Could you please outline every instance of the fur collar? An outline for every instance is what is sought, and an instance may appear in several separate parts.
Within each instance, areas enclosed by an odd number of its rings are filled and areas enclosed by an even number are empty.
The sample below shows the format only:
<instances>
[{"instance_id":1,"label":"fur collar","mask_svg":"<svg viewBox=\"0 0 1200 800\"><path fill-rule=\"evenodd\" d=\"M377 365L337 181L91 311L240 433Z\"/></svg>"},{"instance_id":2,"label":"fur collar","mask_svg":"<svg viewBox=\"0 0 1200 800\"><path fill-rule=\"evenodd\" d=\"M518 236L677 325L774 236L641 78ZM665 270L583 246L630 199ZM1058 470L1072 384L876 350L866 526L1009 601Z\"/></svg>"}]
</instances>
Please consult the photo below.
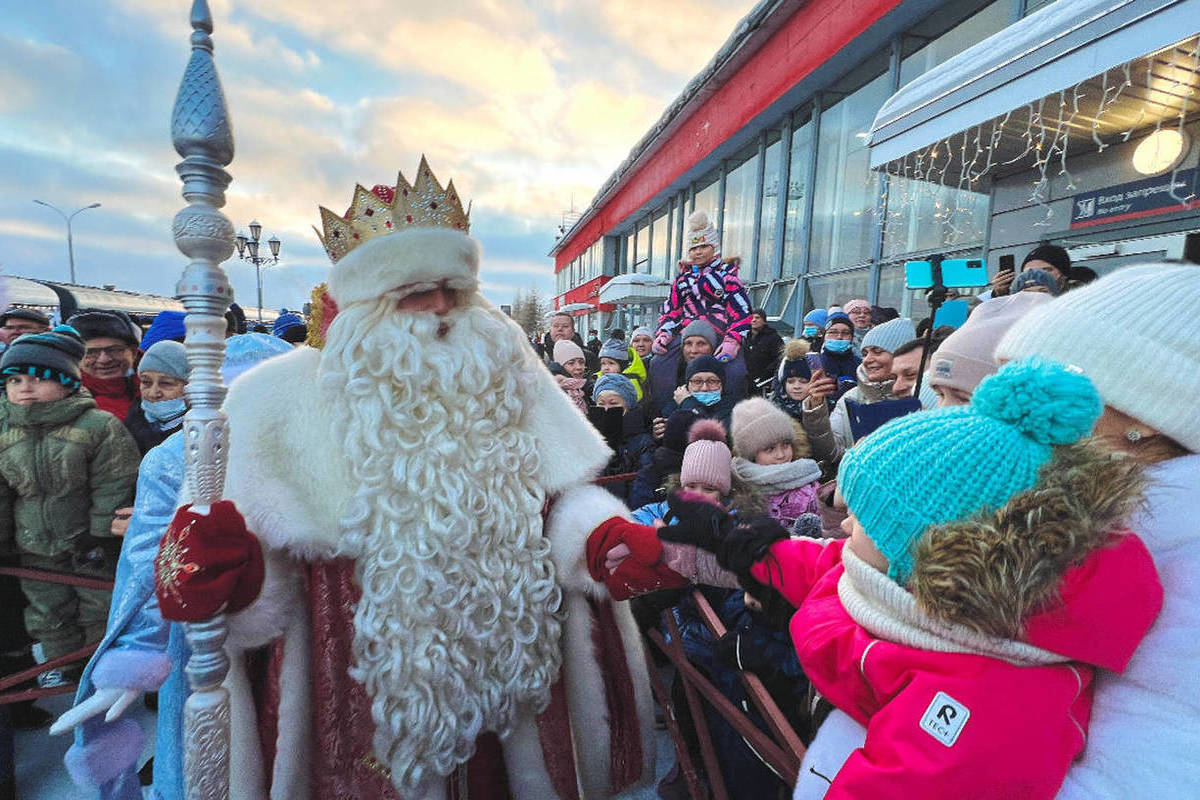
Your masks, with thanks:
<instances>
[{"instance_id":1,"label":"fur collar","mask_svg":"<svg viewBox=\"0 0 1200 800\"><path fill-rule=\"evenodd\" d=\"M929 528L917 543L909 587L921 608L932 617L948 623L965 625L985 634L1007 638L1020 638L1025 620L1055 601L1059 584L1068 569L1080 564L1122 526L1142 503L1145 484L1142 469L1132 461L1089 440L1057 448L1054 457L1042 469L1035 487L1012 497L1002 509L984 510L966 519Z\"/></svg>"},{"instance_id":2,"label":"fur collar","mask_svg":"<svg viewBox=\"0 0 1200 800\"><path fill-rule=\"evenodd\" d=\"M842 562L845 570L838 583L839 599L849 615L872 635L887 641L923 650L939 652L976 654L1000 659L1020 666L1041 665L1067 662L1071 659L1023 642L991 636L957 624L944 622L931 617L922 610L913 596L883 573L861 561L847 545L842 551Z\"/></svg>"},{"instance_id":3,"label":"fur collar","mask_svg":"<svg viewBox=\"0 0 1200 800\"><path fill-rule=\"evenodd\" d=\"M797 488L820 480L821 472L819 465L811 459L801 458L784 464L772 465L761 465L736 456L732 461L732 467L735 475L765 493L771 495Z\"/></svg>"}]
</instances>

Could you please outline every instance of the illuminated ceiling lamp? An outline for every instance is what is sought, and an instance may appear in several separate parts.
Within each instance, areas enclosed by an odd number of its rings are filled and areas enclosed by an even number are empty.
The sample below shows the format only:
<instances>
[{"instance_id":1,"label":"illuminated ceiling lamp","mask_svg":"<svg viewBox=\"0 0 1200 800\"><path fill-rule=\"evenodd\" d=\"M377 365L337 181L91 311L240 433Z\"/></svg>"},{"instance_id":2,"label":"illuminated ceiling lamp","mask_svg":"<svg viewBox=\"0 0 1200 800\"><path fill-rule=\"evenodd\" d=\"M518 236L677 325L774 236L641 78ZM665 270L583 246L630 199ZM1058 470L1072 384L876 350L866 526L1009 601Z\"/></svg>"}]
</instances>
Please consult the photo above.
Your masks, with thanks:
<instances>
[{"instance_id":1,"label":"illuminated ceiling lamp","mask_svg":"<svg viewBox=\"0 0 1200 800\"><path fill-rule=\"evenodd\" d=\"M1137 145L1132 158L1132 165L1137 172L1149 176L1158 175L1176 167L1188 152L1189 144L1186 134L1178 129L1164 129L1154 131Z\"/></svg>"}]
</instances>

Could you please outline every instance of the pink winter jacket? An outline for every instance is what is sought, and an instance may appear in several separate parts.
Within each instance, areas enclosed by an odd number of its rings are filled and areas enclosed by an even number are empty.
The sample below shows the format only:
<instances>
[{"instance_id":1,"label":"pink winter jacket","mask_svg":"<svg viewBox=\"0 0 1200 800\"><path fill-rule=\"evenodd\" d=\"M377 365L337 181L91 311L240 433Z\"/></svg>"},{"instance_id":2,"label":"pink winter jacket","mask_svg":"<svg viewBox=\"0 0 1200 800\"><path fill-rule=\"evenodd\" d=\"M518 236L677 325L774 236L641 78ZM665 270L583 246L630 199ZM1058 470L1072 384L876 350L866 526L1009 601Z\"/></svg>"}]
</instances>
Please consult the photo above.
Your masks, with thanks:
<instances>
[{"instance_id":1,"label":"pink winter jacket","mask_svg":"<svg viewBox=\"0 0 1200 800\"><path fill-rule=\"evenodd\" d=\"M1075 660L1047 666L1017 666L989 656L918 649L875 638L849 615L838 596L838 582L845 570L841 560L845 540L789 539L773 544L769 556L753 567L753 577L776 588L798 609L789 627L804 671L820 694L867 728L865 745L850 755L825 796L830 800L842 798L957 798L1009 800L1054 797L1072 761L1083 751L1091 706L1093 665L1121 673L1159 611L1162 594L1153 562L1140 538L1119 534L1065 574L1058 590L1062 603L1026 619L1026 642Z\"/></svg>"}]
</instances>

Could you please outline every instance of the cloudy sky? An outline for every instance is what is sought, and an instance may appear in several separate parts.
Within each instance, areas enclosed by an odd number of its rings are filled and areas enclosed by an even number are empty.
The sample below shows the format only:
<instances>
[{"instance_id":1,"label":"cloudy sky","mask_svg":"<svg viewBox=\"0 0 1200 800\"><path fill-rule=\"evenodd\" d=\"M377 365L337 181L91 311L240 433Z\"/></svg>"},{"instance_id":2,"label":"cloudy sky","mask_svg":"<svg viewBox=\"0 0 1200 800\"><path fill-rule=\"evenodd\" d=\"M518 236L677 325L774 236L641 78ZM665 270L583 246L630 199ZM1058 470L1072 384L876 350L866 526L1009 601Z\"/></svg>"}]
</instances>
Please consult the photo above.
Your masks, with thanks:
<instances>
[{"instance_id":1,"label":"cloudy sky","mask_svg":"<svg viewBox=\"0 0 1200 800\"><path fill-rule=\"evenodd\" d=\"M754 2L709 0L357 0L352 4L310 0L210 0L215 22L216 57L233 121L236 149L226 213L239 229L255 218L283 241L282 263L264 271L266 307L298 306L327 271L327 259L312 230L321 204L340 214L348 206L354 184L394 183L398 169L411 178L422 152L442 182L453 177L462 197L473 200L472 233L484 243L484 292L497 304L530 287L552 294L552 262L546 255L563 211L582 208L665 107L711 56ZM37 198L67 211L98 201L103 207L81 213L73 223L78 282L171 295L184 262L170 238L170 219L183 206L169 131L170 110L189 51L188 0L0 0L5 24L0 32L0 267L6 274L62 280L68 277L64 224L59 216L31 201ZM240 303L255 305L254 268L233 258L227 265Z\"/></svg>"}]
</instances>

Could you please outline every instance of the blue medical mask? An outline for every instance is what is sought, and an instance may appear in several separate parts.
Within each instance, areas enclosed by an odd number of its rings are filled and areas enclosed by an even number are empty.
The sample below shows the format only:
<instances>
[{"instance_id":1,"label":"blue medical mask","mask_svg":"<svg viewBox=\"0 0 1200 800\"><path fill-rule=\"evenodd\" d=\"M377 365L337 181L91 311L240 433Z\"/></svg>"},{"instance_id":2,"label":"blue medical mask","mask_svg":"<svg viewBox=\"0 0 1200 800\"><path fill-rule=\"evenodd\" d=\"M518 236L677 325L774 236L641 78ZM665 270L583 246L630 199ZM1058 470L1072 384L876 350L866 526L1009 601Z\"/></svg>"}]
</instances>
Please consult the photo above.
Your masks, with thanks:
<instances>
[{"instance_id":1,"label":"blue medical mask","mask_svg":"<svg viewBox=\"0 0 1200 800\"><path fill-rule=\"evenodd\" d=\"M854 343L850 340L826 340L824 344L824 349L832 353L837 354L845 353L851 350Z\"/></svg>"},{"instance_id":2,"label":"blue medical mask","mask_svg":"<svg viewBox=\"0 0 1200 800\"><path fill-rule=\"evenodd\" d=\"M151 422L163 427L178 420L183 416L187 409L185 396L173 399L153 402L142 399L141 405L146 418Z\"/></svg>"},{"instance_id":3,"label":"blue medical mask","mask_svg":"<svg viewBox=\"0 0 1200 800\"><path fill-rule=\"evenodd\" d=\"M705 406L712 406L721 400L721 390L715 390L709 391L693 392L691 396L695 398L699 402Z\"/></svg>"},{"instance_id":4,"label":"blue medical mask","mask_svg":"<svg viewBox=\"0 0 1200 800\"><path fill-rule=\"evenodd\" d=\"M808 325L803 327L802 334L804 338L815 338L818 332L818 328L814 325Z\"/></svg>"}]
</instances>

